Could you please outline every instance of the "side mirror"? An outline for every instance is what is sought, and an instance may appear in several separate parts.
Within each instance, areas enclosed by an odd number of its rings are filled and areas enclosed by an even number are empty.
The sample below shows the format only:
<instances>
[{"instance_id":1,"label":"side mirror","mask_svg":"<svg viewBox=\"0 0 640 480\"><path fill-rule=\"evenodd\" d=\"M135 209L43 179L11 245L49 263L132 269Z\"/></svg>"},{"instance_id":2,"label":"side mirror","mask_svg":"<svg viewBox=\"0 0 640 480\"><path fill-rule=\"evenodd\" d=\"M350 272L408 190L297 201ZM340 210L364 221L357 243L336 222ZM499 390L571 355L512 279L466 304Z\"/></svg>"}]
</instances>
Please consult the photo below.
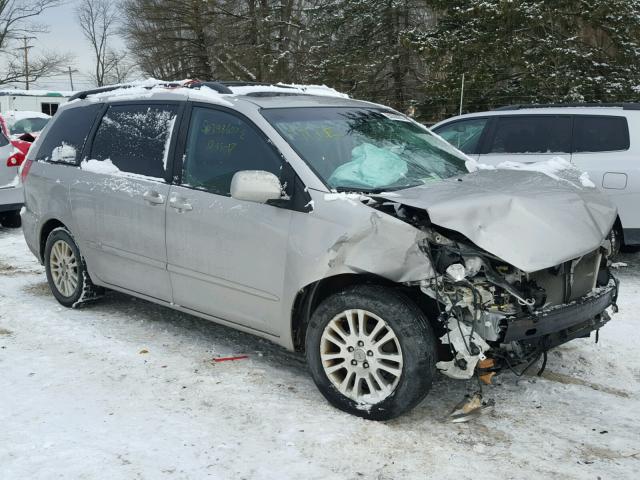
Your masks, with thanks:
<instances>
[{"instance_id":1,"label":"side mirror","mask_svg":"<svg viewBox=\"0 0 640 480\"><path fill-rule=\"evenodd\" d=\"M261 203L265 203L271 200L277 200L281 198L282 194L282 188L279 179L272 173L259 170L247 170L235 173L232 179L230 189L231 196L236 199Z\"/></svg>"}]
</instances>

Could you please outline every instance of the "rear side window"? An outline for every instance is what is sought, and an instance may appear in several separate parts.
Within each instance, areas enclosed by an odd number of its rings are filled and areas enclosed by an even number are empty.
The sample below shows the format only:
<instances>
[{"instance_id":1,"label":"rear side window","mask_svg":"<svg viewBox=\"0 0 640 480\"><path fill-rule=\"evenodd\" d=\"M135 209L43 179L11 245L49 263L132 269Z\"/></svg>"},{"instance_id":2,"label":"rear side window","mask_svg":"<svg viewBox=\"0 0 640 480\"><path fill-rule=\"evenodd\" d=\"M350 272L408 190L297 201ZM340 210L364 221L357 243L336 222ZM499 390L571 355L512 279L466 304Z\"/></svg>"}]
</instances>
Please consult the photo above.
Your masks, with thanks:
<instances>
[{"instance_id":1,"label":"rear side window","mask_svg":"<svg viewBox=\"0 0 640 480\"><path fill-rule=\"evenodd\" d=\"M168 105L148 104L146 105L122 105L110 106L102 119L93 141L90 158L94 160L109 162L121 171L161 179L165 179L170 145L178 110L178 105Z\"/></svg>"},{"instance_id":2,"label":"rear side window","mask_svg":"<svg viewBox=\"0 0 640 480\"><path fill-rule=\"evenodd\" d=\"M484 118L478 118L451 123L434 130L434 131L452 145L467 154L475 154L479 153L479 141L488 119Z\"/></svg>"},{"instance_id":3,"label":"rear side window","mask_svg":"<svg viewBox=\"0 0 640 480\"><path fill-rule=\"evenodd\" d=\"M36 160L49 161L59 163L77 164L80 159L84 145L98 113L101 108L99 104L62 110L51 123L38 141L39 146L36 155Z\"/></svg>"},{"instance_id":4,"label":"rear side window","mask_svg":"<svg viewBox=\"0 0 640 480\"><path fill-rule=\"evenodd\" d=\"M574 119L574 152L597 152L627 150L629 147L629 135L627 119L624 117L589 116L577 115Z\"/></svg>"},{"instance_id":5,"label":"rear side window","mask_svg":"<svg viewBox=\"0 0 640 480\"><path fill-rule=\"evenodd\" d=\"M569 153L571 146L571 116L546 116L542 115L534 116L519 115L501 117L496 121L495 133L489 149L489 153Z\"/></svg>"},{"instance_id":6,"label":"rear side window","mask_svg":"<svg viewBox=\"0 0 640 480\"><path fill-rule=\"evenodd\" d=\"M214 193L229 196L232 177L236 172L244 170L263 170L273 173L280 178L282 162L280 157L273 148L254 128L241 118L226 112L207 108L195 107L192 111L183 170L182 183L186 186L204 190Z\"/></svg>"}]
</instances>

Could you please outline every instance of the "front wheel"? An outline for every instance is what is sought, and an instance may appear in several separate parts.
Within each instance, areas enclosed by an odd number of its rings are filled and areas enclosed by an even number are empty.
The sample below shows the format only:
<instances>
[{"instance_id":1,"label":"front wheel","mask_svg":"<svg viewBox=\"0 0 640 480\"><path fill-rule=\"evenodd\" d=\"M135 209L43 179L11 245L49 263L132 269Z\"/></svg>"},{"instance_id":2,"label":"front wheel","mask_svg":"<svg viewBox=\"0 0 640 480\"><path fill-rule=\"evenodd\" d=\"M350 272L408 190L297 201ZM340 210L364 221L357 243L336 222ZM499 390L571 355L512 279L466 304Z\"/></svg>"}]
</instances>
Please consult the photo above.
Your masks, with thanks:
<instances>
[{"instance_id":1,"label":"front wheel","mask_svg":"<svg viewBox=\"0 0 640 480\"><path fill-rule=\"evenodd\" d=\"M609 238L611 242L611 259L615 258L619 255L623 245L623 235L621 227L617 221L610 233Z\"/></svg>"},{"instance_id":2,"label":"front wheel","mask_svg":"<svg viewBox=\"0 0 640 480\"><path fill-rule=\"evenodd\" d=\"M79 250L73 238L65 228L56 228L48 236L45 247L45 267L48 284L55 298L66 307L76 307L101 295L103 290L92 283L88 273L84 259L80 254Z\"/></svg>"},{"instance_id":3,"label":"front wheel","mask_svg":"<svg viewBox=\"0 0 640 480\"><path fill-rule=\"evenodd\" d=\"M320 391L332 405L348 413L371 420L387 420L398 416L414 408L429 392L435 372L436 350L435 337L424 313L406 296L395 290L374 286L356 286L344 292L332 295L321 303L312 316L306 335L306 356L314 380Z\"/></svg>"}]
</instances>

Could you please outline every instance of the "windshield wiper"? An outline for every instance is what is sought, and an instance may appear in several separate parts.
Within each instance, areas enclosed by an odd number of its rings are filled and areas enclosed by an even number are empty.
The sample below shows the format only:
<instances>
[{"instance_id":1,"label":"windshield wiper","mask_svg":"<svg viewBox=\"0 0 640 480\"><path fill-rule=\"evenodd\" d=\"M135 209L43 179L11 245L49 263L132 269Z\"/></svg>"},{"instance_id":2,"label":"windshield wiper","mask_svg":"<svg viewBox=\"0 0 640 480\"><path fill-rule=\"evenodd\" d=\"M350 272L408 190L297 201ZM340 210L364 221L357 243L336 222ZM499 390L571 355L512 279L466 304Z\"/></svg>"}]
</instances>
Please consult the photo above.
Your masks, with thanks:
<instances>
[{"instance_id":1,"label":"windshield wiper","mask_svg":"<svg viewBox=\"0 0 640 480\"><path fill-rule=\"evenodd\" d=\"M379 188L364 188L342 187L335 187L335 190L340 193L353 193L374 194L378 194L388 192L396 191L411 188L421 184L414 184L416 185L397 186L393 187Z\"/></svg>"}]
</instances>

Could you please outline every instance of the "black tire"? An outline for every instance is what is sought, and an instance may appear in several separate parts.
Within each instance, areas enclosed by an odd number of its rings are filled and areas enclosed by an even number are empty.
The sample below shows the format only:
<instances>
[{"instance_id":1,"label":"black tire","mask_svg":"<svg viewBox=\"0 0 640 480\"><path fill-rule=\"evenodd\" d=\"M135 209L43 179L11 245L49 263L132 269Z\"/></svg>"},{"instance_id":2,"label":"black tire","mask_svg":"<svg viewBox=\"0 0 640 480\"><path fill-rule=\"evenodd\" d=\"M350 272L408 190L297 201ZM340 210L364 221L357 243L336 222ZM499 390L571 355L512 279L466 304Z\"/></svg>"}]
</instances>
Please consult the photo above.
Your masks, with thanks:
<instances>
[{"instance_id":1,"label":"black tire","mask_svg":"<svg viewBox=\"0 0 640 480\"><path fill-rule=\"evenodd\" d=\"M619 255L623 247L623 233L619 222L616 223L611 231L609 238L611 242L611 253L610 258L614 258Z\"/></svg>"},{"instance_id":2,"label":"black tire","mask_svg":"<svg viewBox=\"0 0 640 480\"><path fill-rule=\"evenodd\" d=\"M332 295L322 302L314 312L307 329L306 338L306 356L312 376L319 390L334 407L356 416L372 420L388 420L404 414L419 404L430 390L436 371L436 338L425 315L407 296L393 289L376 286L355 286L343 292ZM391 394L378 403L364 405L342 394L326 374L321 359L321 344L323 332L332 319L343 312L351 309L362 309L377 315L393 330L399 342L403 359L402 370L395 388Z\"/></svg>"},{"instance_id":3,"label":"black tire","mask_svg":"<svg viewBox=\"0 0 640 480\"><path fill-rule=\"evenodd\" d=\"M0 223L3 227L8 228L21 228L21 219L19 211L11 211L9 212L5 212L0 215Z\"/></svg>"},{"instance_id":4,"label":"black tire","mask_svg":"<svg viewBox=\"0 0 640 480\"><path fill-rule=\"evenodd\" d=\"M53 295L59 303L66 307L72 308L76 308L103 295L104 289L93 284L90 278L87 270L85 261L69 231L61 227L53 230L49 235L46 241L44 259L46 274L48 283ZM63 294L58 288L53 280L51 264L53 247L58 241L62 241L71 249L76 260L76 266L74 269L77 275L77 280L75 289L68 295Z\"/></svg>"}]
</instances>

